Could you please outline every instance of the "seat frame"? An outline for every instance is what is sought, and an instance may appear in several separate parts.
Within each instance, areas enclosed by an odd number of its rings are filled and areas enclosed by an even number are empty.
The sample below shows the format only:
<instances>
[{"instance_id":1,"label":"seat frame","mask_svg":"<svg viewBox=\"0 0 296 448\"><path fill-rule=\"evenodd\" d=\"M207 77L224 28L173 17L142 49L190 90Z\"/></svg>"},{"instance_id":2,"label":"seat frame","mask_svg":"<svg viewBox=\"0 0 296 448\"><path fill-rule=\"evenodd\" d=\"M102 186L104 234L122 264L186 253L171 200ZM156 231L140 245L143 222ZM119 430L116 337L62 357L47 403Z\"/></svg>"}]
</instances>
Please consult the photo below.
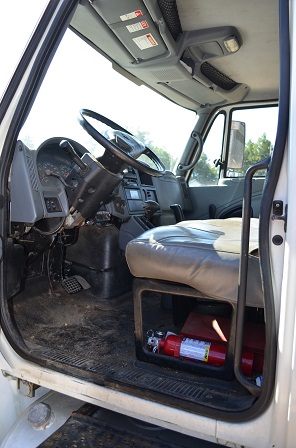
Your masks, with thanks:
<instances>
[{"instance_id":1,"label":"seat frame","mask_svg":"<svg viewBox=\"0 0 296 448\"><path fill-rule=\"evenodd\" d=\"M221 299L213 299L188 286L151 279L135 278L133 281L133 294L134 314L135 334L136 356L141 361L152 363L161 366L165 366L174 369L179 369L215 378L230 380L234 379L234 357L235 341L236 319L236 304L226 301L222 301L232 306L232 312L230 329L227 347L226 357L223 366L215 366L195 361L195 362L183 359L179 359L160 354L154 353L147 350L144 346L143 323L143 314L142 303L145 292L152 292L166 294L170 294L174 296L179 296L182 301L182 297L201 298L206 298L222 302Z\"/></svg>"}]
</instances>

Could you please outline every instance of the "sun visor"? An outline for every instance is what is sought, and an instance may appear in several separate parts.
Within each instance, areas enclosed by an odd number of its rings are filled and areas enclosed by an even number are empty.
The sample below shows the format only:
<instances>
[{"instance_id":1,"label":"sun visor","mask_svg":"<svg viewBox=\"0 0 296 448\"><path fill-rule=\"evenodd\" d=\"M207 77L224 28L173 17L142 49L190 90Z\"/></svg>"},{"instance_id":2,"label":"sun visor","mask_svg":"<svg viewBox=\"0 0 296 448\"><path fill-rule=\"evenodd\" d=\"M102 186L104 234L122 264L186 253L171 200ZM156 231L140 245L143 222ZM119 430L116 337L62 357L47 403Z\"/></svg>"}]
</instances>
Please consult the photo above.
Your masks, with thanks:
<instances>
[{"instance_id":1,"label":"sun visor","mask_svg":"<svg viewBox=\"0 0 296 448\"><path fill-rule=\"evenodd\" d=\"M142 0L94 0L91 5L118 38L136 61L147 60L167 53L167 48Z\"/></svg>"}]
</instances>

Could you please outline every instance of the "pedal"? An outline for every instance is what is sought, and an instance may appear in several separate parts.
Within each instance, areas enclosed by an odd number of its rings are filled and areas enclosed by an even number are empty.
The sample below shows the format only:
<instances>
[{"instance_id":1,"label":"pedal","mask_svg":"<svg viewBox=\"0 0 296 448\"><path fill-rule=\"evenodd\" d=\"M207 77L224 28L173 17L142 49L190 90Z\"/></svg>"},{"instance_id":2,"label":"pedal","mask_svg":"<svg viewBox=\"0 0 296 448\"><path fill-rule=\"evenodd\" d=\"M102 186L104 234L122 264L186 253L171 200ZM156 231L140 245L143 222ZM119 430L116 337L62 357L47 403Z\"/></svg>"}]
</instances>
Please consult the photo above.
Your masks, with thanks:
<instances>
[{"instance_id":1,"label":"pedal","mask_svg":"<svg viewBox=\"0 0 296 448\"><path fill-rule=\"evenodd\" d=\"M66 292L70 294L74 294L83 290L88 289L91 287L89 283L82 277L78 275L76 275L64 279L61 283Z\"/></svg>"}]
</instances>

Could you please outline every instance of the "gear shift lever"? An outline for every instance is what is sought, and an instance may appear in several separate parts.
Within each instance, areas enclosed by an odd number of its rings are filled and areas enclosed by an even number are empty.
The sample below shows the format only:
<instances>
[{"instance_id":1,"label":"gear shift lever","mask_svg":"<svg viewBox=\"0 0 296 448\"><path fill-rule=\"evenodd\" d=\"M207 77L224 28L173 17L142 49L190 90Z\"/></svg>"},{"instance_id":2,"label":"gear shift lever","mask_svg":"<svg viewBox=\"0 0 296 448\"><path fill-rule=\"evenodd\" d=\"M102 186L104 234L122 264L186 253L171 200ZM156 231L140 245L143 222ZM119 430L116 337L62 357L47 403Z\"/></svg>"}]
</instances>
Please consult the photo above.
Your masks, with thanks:
<instances>
[{"instance_id":1,"label":"gear shift lever","mask_svg":"<svg viewBox=\"0 0 296 448\"><path fill-rule=\"evenodd\" d=\"M159 204L155 201L151 200L148 200L142 203L145 215L145 219L148 221L150 221L154 215L160 208Z\"/></svg>"}]
</instances>

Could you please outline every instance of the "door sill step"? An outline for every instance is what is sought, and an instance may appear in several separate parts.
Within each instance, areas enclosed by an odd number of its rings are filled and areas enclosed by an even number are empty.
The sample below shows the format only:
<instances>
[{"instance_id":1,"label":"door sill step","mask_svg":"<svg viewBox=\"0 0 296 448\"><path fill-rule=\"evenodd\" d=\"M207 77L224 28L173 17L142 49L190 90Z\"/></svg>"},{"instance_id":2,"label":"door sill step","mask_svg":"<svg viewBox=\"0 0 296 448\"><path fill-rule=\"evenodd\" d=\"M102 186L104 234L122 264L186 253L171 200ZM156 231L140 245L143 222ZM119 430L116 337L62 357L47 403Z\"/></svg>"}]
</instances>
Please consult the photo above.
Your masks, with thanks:
<instances>
[{"instance_id":1,"label":"door sill step","mask_svg":"<svg viewBox=\"0 0 296 448\"><path fill-rule=\"evenodd\" d=\"M192 448L197 446L198 439L178 434L160 427L149 424L132 419L127 420L118 415L109 412L106 422L103 413L101 409L91 404L86 404L77 411L73 412L70 418L55 432L39 445L37 448L46 448L50 446L55 448L76 447L99 448L97 447L148 448L152 447L159 448ZM203 448L216 446L216 444L200 440L200 447ZM109 415L113 415L111 420ZM178 443L182 440L182 444Z\"/></svg>"}]
</instances>

